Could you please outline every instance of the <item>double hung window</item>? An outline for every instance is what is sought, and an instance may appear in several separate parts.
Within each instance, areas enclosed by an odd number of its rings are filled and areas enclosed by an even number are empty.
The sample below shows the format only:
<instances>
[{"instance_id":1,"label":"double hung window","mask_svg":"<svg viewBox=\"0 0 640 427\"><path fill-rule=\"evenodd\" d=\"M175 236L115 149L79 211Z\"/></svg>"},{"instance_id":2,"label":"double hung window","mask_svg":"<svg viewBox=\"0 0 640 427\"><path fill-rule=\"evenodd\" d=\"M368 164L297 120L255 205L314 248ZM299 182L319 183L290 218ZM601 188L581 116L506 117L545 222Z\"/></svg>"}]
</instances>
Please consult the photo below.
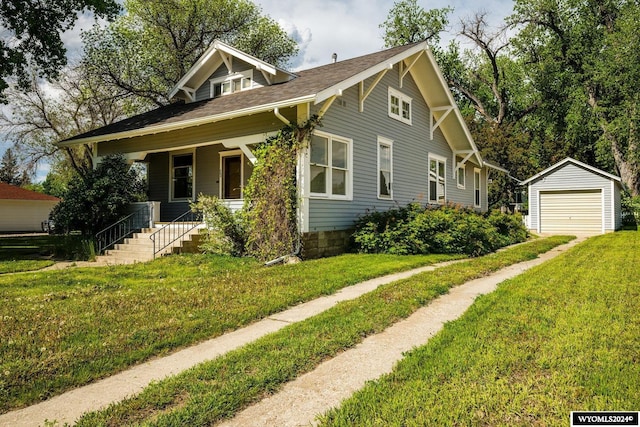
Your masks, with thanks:
<instances>
[{"instance_id":1,"label":"double hung window","mask_svg":"<svg viewBox=\"0 0 640 427\"><path fill-rule=\"evenodd\" d=\"M378 141L378 198L391 199L393 198L392 191L392 141L379 136Z\"/></svg>"},{"instance_id":2,"label":"double hung window","mask_svg":"<svg viewBox=\"0 0 640 427\"><path fill-rule=\"evenodd\" d=\"M429 155L429 202L432 203L444 204L446 196L446 159L435 155Z\"/></svg>"},{"instance_id":3,"label":"double hung window","mask_svg":"<svg viewBox=\"0 0 640 427\"><path fill-rule=\"evenodd\" d=\"M351 141L347 139L324 133L317 132L312 135L309 148L310 164L310 191L312 196L321 196L339 198L348 198L351 194Z\"/></svg>"},{"instance_id":4,"label":"double hung window","mask_svg":"<svg viewBox=\"0 0 640 427\"><path fill-rule=\"evenodd\" d=\"M474 207L481 207L481 170L479 169L474 169Z\"/></svg>"}]
</instances>

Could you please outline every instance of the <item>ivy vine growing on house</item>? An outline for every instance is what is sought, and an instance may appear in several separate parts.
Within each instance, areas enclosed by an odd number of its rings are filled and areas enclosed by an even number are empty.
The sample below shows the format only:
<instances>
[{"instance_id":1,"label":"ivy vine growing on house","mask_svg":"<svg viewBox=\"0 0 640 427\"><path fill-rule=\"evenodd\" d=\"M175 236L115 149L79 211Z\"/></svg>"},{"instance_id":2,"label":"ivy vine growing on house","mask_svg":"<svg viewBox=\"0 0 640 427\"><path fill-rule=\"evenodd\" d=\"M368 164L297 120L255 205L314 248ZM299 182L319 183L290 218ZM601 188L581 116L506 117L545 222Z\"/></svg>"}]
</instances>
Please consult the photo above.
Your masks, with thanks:
<instances>
[{"instance_id":1,"label":"ivy vine growing on house","mask_svg":"<svg viewBox=\"0 0 640 427\"><path fill-rule=\"evenodd\" d=\"M307 146L311 135L315 128L321 125L319 117L314 115L304 124L291 123L280 130L277 135L260 144L253 150L256 160L253 171L244 190L244 206L241 213L234 215L217 198L201 195L198 202L192 205L192 209L201 210L208 230L201 248L207 252L226 253L238 256L247 255L266 261L286 255L299 253L301 249L301 236L297 216L299 201L296 173L299 156Z\"/></svg>"}]
</instances>

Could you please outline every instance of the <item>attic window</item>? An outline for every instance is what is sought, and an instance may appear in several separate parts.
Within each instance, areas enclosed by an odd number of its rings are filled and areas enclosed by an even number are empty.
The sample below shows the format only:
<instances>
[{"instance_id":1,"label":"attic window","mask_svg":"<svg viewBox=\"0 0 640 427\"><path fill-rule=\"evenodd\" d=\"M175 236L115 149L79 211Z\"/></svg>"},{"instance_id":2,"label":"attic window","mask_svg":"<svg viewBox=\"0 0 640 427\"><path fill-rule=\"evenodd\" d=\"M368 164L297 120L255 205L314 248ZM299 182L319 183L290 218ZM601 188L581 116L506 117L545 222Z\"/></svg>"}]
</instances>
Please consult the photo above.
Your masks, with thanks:
<instances>
[{"instance_id":1,"label":"attic window","mask_svg":"<svg viewBox=\"0 0 640 427\"><path fill-rule=\"evenodd\" d=\"M210 94L212 98L237 92L254 88L253 70L248 70L243 72L235 73L220 78L216 78L211 80Z\"/></svg>"},{"instance_id":2,"label":"attic window","mask_svg":"<svg viewBox=\"0 0 640 427\"><path fill-rule=\"evenodd\" d=\"M388 92L389 96L388 103L388 112L389 116L395 119L411 125L411 106L412 100L411 98L396 90L389 87Z\"/></svg>"}]
</instances>

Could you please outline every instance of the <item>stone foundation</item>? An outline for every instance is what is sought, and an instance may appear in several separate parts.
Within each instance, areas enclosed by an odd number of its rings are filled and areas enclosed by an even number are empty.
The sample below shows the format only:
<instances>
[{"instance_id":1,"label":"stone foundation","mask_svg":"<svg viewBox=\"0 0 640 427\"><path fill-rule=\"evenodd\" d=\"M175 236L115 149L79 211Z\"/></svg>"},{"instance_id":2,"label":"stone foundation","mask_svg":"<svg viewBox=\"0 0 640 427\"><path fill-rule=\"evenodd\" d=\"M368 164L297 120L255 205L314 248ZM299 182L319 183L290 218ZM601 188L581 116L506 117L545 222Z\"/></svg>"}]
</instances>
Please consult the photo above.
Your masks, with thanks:
<instances>
[{"instance_id":1,"label":"stone foundation","mask_svg":"<svg viewBox=\"0 0 640 427\"><path fill-rule=\"evenodd\" d=\"M338 255L348 251L350 242L350 237L354 230L348 230L325 231L304 233L302 238L303 242L302 259L313 259Z\"/></svg>"}]
</instances>

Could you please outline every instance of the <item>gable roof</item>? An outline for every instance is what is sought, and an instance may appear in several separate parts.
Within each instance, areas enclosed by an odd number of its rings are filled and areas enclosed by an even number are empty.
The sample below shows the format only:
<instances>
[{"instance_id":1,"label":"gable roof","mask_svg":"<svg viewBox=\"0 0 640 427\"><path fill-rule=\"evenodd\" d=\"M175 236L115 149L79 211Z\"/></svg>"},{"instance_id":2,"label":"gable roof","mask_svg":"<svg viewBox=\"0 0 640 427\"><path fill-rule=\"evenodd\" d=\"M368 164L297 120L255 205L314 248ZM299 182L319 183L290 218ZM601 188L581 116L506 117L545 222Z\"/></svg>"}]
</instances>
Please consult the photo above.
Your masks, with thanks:
<instances>
[{"instance_id":1,"label":"gable roof","mask_svg":"<svg viewBox=\"0 0 640 427\"><path fill-rule=\"evenodd\" d=\"M177 95L184 99L191 98L193 93L209 78L211 71L216 69L224 63L227 64L229 69L232 69L233 58L237 58L253 66L258 70L262 72L266 80L270 83L281 83L296 77L295 75L241 51L216 39L211 45L181 79L172 90L169 95L170 99Z\"/></svg>"},{"instance_id":2,"label":"gable roof","mask_svg":"<svg viewBox=\"0 0 640 427\"><path fill-rule=\"evenodd\" d=\"M0 182L0 200L25 200L54 201L60 201L60 199L56 197L44 194L29 190L13 185L2 182Z\"/></svg>"},{"instance_id":3,"label":"gable roof","mask_svg":"<svg viewBox=\"0 0 640 427\"><path fill-rule=\"evenodd\" d=\"M340 96L343 91L368 78L390 69L402 60L410 62L404 64L406 71L411 73L432 112L453 151L472 153L478 165L482 166L483 162L462 116L426 42L418 42L302 71L287 74L287 78L267 86L195 102L171 104L71 138L58 143L62 146L109 141L176 130L243 116L309 103L318 104L334 96ZM223 63L222 54L234 54L264 71L267 64L217 41L212 45L175 87L172 93L178 93L188 86L188 91L197 89L197 83L205 80ZM274 74L287 72L273 68Z\"/></svg>"},{"instance_id":4,"label":"gable roof","mask_svg":"<svg viewBox=\"0 0 640 427\"><path fill-rule=\"evenodd\" d=\"M621 184L621 178L579 161L570 157L568 157L563 160L555 164L522 182L521 181L521 185L525 185L537 180L559 169L568 164L572 164L576 166L589 171L593 173L604 177L612 180L620 184Z\"/></svg>"}]
</instances>

